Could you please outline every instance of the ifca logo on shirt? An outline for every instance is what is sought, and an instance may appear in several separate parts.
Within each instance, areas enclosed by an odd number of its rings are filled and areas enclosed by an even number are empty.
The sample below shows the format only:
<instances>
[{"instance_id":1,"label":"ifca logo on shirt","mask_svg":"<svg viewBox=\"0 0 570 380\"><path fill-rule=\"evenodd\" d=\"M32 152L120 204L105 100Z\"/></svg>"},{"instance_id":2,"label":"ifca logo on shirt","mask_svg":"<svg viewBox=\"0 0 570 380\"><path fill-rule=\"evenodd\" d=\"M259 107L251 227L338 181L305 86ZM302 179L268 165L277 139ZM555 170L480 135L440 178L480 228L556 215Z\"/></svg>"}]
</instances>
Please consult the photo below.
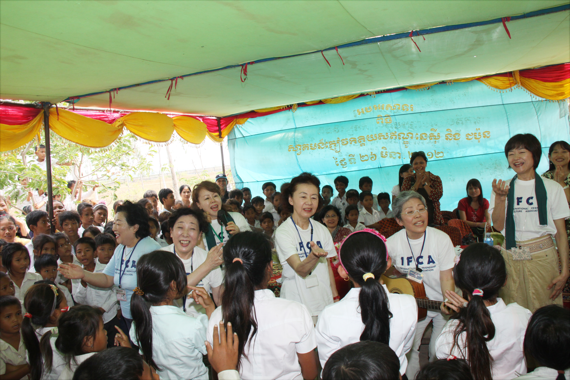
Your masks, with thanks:
<instances>
[{"instance_id":1,"label":"ifca logo on shirt","mask_svg":"<svg viewBox=\"0 0 570 380\"><path fill-rule=\"evenodd\" d=\"M306 245L306 249L308 249L309 254L312 251L311 248L310 242L307 242ZM303 252L303 242L299 242L299 251ZM317 241L316 244L318 247L322 249L322 245L320 241Z\"/></svg>"},{"instance_id":2,"label":"ifca logo on shirt","mask_svg":"<svg viewBox=\"0 0 570 380\"><path fill-rule=\"evenodd\" d=\"M533 196L526 198L526 204L530 206L534 205L533 201L534 199L534 197ZM516 201L517 206L521 205L521 204L523 201L523 197L518 197L517 196Z\"/></svg>"},{"instance_id":3,"label":"ifca logo on shirt","mask_svg":"<svg viewBox=\"0 0 570 380\"><path fill-rule=\"evenodd\" d=\"M405 258L401 256L401 265L404 266L411 266L414 262L414 258L411 256L409 256ZM418 258L417 256L417 264L420 265L424 265L424 258L423 256L419 256ZM435 261L431 255L428 255L428 258L427 265L434 264L435 264ZM404 260L406 260L407 264L404 264Z\"/></svg>"}]
</instances>

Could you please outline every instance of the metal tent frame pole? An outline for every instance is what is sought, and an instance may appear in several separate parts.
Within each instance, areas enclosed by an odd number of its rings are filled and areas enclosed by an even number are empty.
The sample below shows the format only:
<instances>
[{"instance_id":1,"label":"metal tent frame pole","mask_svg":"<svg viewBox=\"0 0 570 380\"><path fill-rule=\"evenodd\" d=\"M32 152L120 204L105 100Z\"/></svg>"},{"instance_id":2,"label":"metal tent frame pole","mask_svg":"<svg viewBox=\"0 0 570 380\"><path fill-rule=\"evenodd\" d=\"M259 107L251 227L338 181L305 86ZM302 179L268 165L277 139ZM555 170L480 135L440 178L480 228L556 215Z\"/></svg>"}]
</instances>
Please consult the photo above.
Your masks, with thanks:
<instances>
[{"instance_id":1,"label":"metal tent frame pole","mask_svg":"<svg viewBox=\"0 0 570 380\"><path fill-rule=\"evenodd\" d=\"M226 175L225 168L224 160L223 147L223 139L221 143L220 141L220 150L221 154L222 164L223 175ZM215 119L217 119L217 123L219 138L222 139L221 123L221 119L219 117Z\"/></svg>"},{"instance_id":2,"label":"metal tent frame pole","mask_svg":"<svg viewBox=\"0 0 570 380\"><path fill-rule=\"evenodd\" d=\"M48 197L47 209L49 214L49 219L51 227L51 233L53 234L55 231L55 223L53 223L54 214L53 211L53 193L52 174L51 151L50 130L49 125L50 109L52 104L48 102L43 102L42 105L44 112L44 130L45 134L46 156L47 189Z\"/></svg>"}]
</instances>

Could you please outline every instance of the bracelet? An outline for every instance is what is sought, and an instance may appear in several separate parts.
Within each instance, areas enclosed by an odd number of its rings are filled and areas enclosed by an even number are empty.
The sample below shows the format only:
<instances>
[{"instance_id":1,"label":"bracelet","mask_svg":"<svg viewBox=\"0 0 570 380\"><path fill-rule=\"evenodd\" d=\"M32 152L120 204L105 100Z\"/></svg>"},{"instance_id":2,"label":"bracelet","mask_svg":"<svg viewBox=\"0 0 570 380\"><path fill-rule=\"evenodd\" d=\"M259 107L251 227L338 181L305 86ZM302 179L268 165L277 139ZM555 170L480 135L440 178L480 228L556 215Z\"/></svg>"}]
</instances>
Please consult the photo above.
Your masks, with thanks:
<instances>
[{"instance_id":1,"label":"bracelet","mask_svg":"<svg viewBox=\"0 0 570 380\"><path fill-rule=\"evenodd\" d=\"M336 300L340 300L340 296L336 295L338 296L333 297L333 301Z\"/></svg>"}]
</instances>

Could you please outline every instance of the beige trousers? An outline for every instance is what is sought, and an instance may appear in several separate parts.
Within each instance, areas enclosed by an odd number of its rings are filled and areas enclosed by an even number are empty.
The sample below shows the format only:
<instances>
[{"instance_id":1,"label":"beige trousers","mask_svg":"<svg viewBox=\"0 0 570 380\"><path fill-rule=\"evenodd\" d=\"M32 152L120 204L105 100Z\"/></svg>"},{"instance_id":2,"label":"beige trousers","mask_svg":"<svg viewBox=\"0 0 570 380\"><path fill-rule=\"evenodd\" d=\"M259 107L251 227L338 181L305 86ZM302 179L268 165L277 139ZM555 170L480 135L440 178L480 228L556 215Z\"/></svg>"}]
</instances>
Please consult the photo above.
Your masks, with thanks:
<instances>
[{"instance_id":1,"label":"beige trousers","mask_svg":"<svg viewBox=\"0 0 570 380\"><path fill-rule=\"evenodd\" d=\"M552 280L560 274L558 263L558 253L550 235L547 236L520 242L516 242L517 246L527 250L531 255L532 259L528 260L515 260L512 252L506 250L504 244L501 252L505 260L507 273L507 281L505 286L501 290L499 294L506 304L514 302L528 309L532 312L543 306L554 304L562 305L562 297L561 293L555 300L550 299L552 289L546 289Z\"/></svg>"}]
</instances>

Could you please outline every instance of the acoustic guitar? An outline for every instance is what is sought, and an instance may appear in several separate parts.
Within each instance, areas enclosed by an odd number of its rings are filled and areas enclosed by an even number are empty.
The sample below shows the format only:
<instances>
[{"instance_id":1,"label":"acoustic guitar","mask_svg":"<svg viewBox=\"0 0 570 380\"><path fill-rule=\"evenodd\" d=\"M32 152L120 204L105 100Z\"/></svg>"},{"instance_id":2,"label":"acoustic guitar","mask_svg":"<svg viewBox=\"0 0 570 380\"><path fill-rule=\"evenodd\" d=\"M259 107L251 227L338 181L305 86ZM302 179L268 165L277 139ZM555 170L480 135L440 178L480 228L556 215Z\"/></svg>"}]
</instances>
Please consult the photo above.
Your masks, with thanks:
<instances>
[{"instance_id":1,"label":"acoustic guitar","mask_svg":"<svg viewBox=\"0 0 570 380\"><path fill-rule=\"evenodd\" d=\"M415 297L418 307L418 322L426 318L428 310L436 311L440 311L440 306L443 301L435 301L427 298L424 285L411 280L408 280L405 275L398 272L398 271L394 269L387 272L388 275L382 275L382 280L388 289L390 293L411 295ZM389 275L388 272L392 272Z\"/></svg>"}]
</instances>

